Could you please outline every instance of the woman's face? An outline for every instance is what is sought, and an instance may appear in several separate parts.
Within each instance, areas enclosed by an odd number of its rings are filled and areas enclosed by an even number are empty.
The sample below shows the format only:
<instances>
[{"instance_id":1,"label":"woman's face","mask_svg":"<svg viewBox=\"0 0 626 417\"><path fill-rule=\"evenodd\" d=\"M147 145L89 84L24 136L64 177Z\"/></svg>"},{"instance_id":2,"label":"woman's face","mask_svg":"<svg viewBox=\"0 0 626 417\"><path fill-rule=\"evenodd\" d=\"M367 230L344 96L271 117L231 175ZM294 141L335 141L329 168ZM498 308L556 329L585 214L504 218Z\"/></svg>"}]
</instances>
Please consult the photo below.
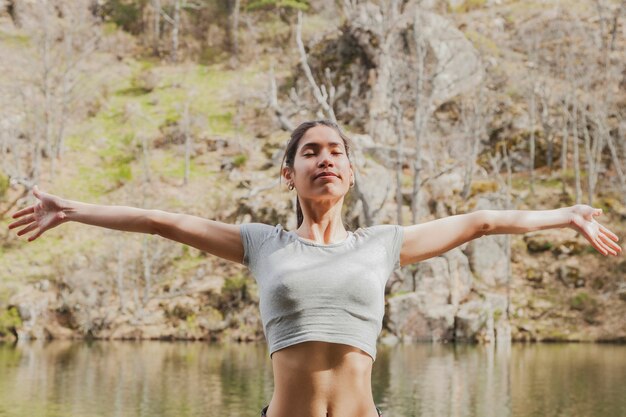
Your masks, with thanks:
<instances>
[{"instance_id":1,"label":"woman's face","mask_svg":"<svg viewBox=\"0 0 626 417\"><path fill-rule=\"evenodd\" d=\"M294 161L293 171L286 166L283 171L287 184L293 183L301 199L334 199L346 195L354 179L354 175L351 164L347 156L343 140L334 129L323 125L319 125L308 129L299 142Z\"/></svg>"}]
</instances>

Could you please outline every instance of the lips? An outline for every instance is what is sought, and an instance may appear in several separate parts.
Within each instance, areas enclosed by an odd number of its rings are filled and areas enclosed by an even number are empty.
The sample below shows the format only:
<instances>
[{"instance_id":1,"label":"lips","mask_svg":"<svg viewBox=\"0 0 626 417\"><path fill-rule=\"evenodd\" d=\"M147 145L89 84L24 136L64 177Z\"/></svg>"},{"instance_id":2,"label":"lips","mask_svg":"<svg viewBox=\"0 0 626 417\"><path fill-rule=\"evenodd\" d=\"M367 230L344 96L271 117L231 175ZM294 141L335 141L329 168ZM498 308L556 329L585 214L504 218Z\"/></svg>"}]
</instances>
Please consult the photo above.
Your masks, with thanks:
<instances>
[{"instance_id":1,"label":"lips","mask_svg":"<svg viewBox=\"0 0 626 417\"><path fill-rule=\"evenodd\" d=\"M316 179L323 177L338 177L338 175L332 172L321 172L315 176L315 180Z\"/></svg>"}]
</instances>

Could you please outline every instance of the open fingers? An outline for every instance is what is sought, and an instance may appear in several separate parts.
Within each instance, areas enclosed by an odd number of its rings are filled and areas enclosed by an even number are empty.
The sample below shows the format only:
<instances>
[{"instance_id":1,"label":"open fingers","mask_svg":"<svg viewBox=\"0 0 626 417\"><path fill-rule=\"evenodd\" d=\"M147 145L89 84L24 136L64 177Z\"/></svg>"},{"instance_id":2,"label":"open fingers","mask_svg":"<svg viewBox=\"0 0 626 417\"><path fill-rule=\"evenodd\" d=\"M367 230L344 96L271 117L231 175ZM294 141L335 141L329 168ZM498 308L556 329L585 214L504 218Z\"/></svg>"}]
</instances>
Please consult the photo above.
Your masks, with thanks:
<instances>
[{"instance_id":1,"label":"open fingers","mask_svg":"<svg viewBox=\"0 0 626 417\"><path fill-rule=\"evenodd\" d=\"M606 235L608 235L612 240L617 241L619 240L618 236L616 235L607 228L600 224L599 223L600 231Z\"/></svg>"},{"instance_id":2,"label":"open fingers","mask_svg":"<svg viewBox=\"0 0 626 417\"><path fill-rule=\"evenodd\" d=\"M598 237L598 240L602 241L603 243L617 253L621 253L622 250L620 246L610 239L606 234L600 233Z\"/></svg>"},{"instance_id":3,"label":"open fingers","mask_svg":"<svg viewBox=\"0 0 626 417\"><path fill-rule=\"evenodd\" d=\"M597 238L593 241L595 247L598 251L604 255L613 254L615 254L613 250L608 247L605 243L603 243L601 239Z\"/></svg>"},{"instance_id":4,"label":"open fingers","mask_svg":"<svg viewBox=\"0 0 626 417\"><path fill-rule=\"evenodd\" d=\"M27 214L31 214L34 213L34 205L27 207L18 211L12 215L13 218L17 218Z\"/></svg>"},{"instance_id":5,"label":"open fingers","mask_svg":"<svg viewBox=\"0 0 626 417\"><path fill-rule=\"evenodd\" d=\"M11 229L21 226L25 224L31 223L31 222L35 221L35 216L33 215L26 217L8 225L8 228Z\"/></svg>"},{"instance_id":6,"label":"open fingers","mask_svg":"<svg viewBox=\"0 0 626 417\"><path fill-rule=\"evenodd\" d=\"M28 238L29 243L30 242L38 238L43 232L42 228L41 230L40 228L36 233Z\"/></svg>"},{"instance_id":7,"label":"open fingers","mask_svg":"<svg viewBox=\"0 0 626 417\"><path fill-rule=\"evenodd\" d=\"M20 231L17 232L18 237L19 236L21 236L37 228L38 227L36 223L32 223Z\"/></svg>"}]
</instances>

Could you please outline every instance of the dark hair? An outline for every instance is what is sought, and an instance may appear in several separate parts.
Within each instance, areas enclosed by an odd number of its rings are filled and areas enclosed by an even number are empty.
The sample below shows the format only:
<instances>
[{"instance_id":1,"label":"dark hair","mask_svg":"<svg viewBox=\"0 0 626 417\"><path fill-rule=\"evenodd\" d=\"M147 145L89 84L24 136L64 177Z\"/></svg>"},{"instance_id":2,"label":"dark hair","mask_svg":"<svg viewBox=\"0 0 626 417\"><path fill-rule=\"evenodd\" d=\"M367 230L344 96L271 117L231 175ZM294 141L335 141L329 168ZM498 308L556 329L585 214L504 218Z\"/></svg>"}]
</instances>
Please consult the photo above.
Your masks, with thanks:
<instances>
[{"instance_id":1,"label":"dark hair","mask_svg":"<svg viewBox=\"0 0 626 417\"><path fill-rule=\"evenodd\" d=\"M300 140L310 128L321 125L329 127L336 131L343 141L348 159L350 158L350 150L351 140L345 135L337 124L330 120L322 119L324 120L318 120L303 122L292 131L290 140L287 145L281 166L281 178L282 176L282 170L285 165L293 169L297 149ZM296 196L297 227L299 228L303 221L303 215L298 197Z\"/></svg>"}]
</instances>

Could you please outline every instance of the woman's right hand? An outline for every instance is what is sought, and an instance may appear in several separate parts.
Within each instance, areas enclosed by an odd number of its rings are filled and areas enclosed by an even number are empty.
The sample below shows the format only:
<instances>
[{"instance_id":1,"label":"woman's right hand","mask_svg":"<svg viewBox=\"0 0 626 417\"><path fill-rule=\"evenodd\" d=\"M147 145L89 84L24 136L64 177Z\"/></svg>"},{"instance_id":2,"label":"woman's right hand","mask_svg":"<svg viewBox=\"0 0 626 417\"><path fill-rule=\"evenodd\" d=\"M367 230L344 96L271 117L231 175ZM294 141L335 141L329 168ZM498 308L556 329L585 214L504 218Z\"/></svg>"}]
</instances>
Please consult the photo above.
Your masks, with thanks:
<instances>
[{"instance_id":1,"label":"woman's right hand","mask_svg":"<svg viewBox=\"0 0 626 417\"><path fill-rule=\"evenodd\" d=\"M28 238L29 242L35 240L46 231L55 227L67 221L66 217L64 200L53 195L39 191L38 186L33 186L33 194L40 201L35 204L20 210L13 214L14 219L21 219L13 223L9 224L8 228L11 229L22 226L26 226L18 231L16 235L21 236L34 230L37 231Z\"/></svg>"}]
</instances>

